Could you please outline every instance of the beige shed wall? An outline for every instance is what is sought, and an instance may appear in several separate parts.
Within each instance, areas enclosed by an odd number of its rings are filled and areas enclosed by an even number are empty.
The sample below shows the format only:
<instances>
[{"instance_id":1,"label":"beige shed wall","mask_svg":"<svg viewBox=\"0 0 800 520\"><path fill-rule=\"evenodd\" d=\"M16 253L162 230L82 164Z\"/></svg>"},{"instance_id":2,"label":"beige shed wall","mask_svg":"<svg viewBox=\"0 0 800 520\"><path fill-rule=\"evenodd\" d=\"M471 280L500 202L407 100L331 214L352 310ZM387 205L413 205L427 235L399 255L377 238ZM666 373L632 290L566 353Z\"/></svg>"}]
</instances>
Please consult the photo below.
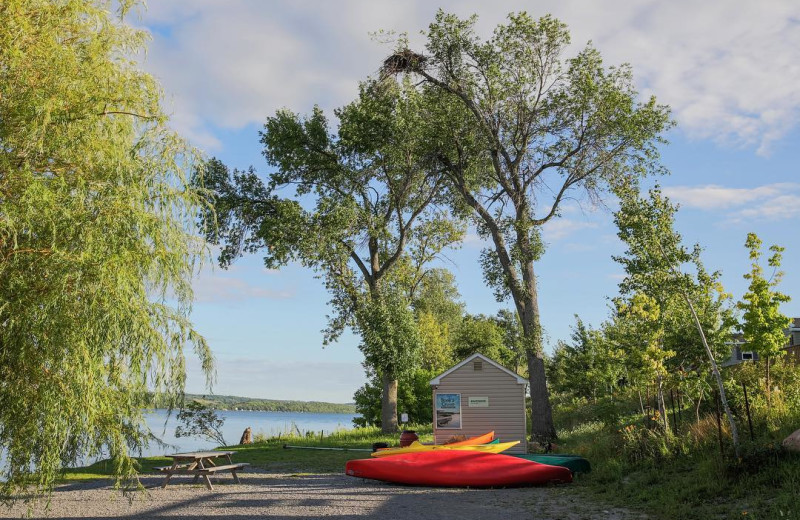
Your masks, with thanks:
<instances>
[{"instance_id":1,"label":"beige shed wall","mask_svg":"<svg viewBox=\"0 0 800 520\"><path fill-rule=\"evenodd\" d=\"M521 440L520 444L507 451L521 453L526 452L525 385L520 383L511 375L484 361L481 371L475 371L471 361L453 372L442 377L439 385L433 387L434 401L434 435L436 444L443 444L454 435L463 435L469 437L484 434L493 430L501 442ZM437 429L435 418L435 397L436 393L461 393L462 429ZM470 397L489 397L489 407L468 407Z\"/></svg>"}]
</instances>

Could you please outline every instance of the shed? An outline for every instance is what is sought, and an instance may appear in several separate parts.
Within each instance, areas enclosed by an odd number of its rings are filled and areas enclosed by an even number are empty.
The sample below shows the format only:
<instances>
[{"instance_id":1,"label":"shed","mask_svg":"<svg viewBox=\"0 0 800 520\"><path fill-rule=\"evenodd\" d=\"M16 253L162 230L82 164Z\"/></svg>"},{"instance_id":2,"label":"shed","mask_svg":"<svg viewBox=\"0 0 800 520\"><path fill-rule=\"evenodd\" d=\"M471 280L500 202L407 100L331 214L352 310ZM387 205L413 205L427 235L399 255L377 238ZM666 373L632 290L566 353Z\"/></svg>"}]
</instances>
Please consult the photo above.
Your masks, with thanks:
<instances>
[{"instance_id":1,"label":"shed","mask_svg":"<svg viewBox=\"0 0 800 520\"><path fill-rule=\"evenodd\" d=\"M430 381L433 390L434 444L443 444L455 436L473 437L493 430L502 442L520 440L520 444L507 451L527 453L526 428L526 380L498 363L477 352Z\"/></svg>"}]
</instances>

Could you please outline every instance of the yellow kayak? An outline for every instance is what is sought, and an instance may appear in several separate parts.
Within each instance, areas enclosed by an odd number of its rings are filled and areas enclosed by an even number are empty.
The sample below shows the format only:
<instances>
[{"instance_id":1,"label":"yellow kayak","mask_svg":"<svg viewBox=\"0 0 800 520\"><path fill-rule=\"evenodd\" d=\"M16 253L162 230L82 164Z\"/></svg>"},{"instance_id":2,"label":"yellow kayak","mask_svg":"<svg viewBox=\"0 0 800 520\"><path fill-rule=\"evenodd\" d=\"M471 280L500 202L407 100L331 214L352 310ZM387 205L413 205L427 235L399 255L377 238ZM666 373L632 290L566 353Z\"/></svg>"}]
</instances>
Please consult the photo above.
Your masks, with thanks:
<instances>
[{"instance_id":1,"label":"yellow kayak","mask_svg":"<svg viewBox=\"0 0 800 520\"><path fill-rule=\"evenodd\" d=\"M382 457L394 455L420 452L446 450L478 451L486 453L499 453L519 444L520 441L492 444L453 446L455 445L425 445L416 441L407 447L383 449L372 453L371 457Z\"/></svg>"}]
</instances>

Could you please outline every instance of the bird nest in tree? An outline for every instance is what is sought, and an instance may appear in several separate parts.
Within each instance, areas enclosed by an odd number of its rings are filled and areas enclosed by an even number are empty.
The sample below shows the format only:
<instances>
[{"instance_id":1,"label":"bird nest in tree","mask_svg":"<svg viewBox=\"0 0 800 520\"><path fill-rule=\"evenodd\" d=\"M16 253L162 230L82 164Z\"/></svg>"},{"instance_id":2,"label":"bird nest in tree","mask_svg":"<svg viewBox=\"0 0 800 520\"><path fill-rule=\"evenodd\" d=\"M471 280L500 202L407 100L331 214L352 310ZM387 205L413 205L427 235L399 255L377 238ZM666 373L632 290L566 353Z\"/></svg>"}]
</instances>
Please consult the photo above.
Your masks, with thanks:
<instances>
[{"instance_id":1,"label":"bird nest in tree","mask_svg":"<svg viewBox=\"0 0 800 520\"><path fill-rule=\"evenodd\" d=\"M395 74L418 71L422 69L423 65L427 59L422 55L414 52L408 49L405 49L394 54L385 59L383 65L382 70L384 74Z\"/></svg>"}]
</instances>

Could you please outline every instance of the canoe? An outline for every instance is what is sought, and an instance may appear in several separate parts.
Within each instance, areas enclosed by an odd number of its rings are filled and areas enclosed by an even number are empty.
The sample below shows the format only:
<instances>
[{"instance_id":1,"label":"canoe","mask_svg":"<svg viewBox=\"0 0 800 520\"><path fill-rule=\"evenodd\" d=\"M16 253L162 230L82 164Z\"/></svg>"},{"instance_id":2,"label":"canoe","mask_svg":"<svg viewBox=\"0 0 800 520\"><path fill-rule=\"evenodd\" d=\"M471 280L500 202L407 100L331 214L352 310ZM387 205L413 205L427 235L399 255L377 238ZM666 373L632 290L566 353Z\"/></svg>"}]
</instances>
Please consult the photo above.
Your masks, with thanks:
<instances>
[{"instance_id":1,"label":"canoe","mask_svg":"<svg viewBox=\"0 0 800 520\"><path fill-rule=\"evenodd\" d=\"M510 454L510 455L527 460L549 465L565 467L570 470L573 474L578 473L589 473L591 470L591 466L588 460L578 455L558 454Z\"/></svg>"},{"instance_id":2,"label":"canoe","mask_svg":"<svg viewBox=\"0 0 800 520\"><path fill-rule=\"evenodd\" d=\"M418 486L463 487L493 487L537 485L553 482L567 483L572 481L572 475L567 468L542 464L511 456L467 450L437 450L402 454L390 457L350 460L346 465L346 474L350 476Z\"/></svg>"},{"instance_id":3,"label":"canoe","mask_svg":"<svg viewBox=\"0 0 800 520\"><path fill-rule=\"evenodd\" d=\"M442 451L474 451L486 453L499 453L519 444L520 441L493 444L471 445L424 445L416 441L407 447L384 449L371 453L372 457L380 458L411 453Z\"/></svg>"},{"instance_id":4,"label":"canoe","mask_svg":"<svg viewBox=\"0 0 800 520\"><path fill-rule=\"evenodd\" d=\"M494 431L488 433L461 441L452 443L448 443L445 445L452 446L475 445L486 444L492 442L494 438Z\"/></svg>"}]
</instances>

